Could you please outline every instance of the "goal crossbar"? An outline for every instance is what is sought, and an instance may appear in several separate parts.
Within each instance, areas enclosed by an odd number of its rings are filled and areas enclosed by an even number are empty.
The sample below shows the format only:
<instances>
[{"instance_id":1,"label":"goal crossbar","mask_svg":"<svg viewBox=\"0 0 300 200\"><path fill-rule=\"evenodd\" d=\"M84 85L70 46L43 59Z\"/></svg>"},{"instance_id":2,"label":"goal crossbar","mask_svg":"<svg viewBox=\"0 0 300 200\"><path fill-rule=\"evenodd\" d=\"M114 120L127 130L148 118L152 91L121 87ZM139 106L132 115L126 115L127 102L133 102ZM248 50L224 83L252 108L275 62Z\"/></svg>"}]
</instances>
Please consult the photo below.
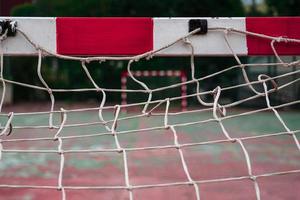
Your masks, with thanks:
<instances>
[{"instance_id":1,"label":"goal crossbar","mask_svg":"<svg viewBox=\"0 0 300 200\"><path fill-rule=\"evenodd\" d=\"M186 46L184 42L177 42L169 47L164 48L180 38L185 38L189 32L189 21L197 19L202 20L207 20L207 27L209 34L196 35L189 37L192 43L195 43L194 50L195 55L202 56L211 56L215 55L224 56L229 56L233 54L224 40L224 32L226 33L228 42L230 42L232 50L238 55L273 55L274 51L271 46L270 41L276 41L276 51L282 55L298 55L300 51L299 45L291 46L287 46L286 42L294 42L286 38L300 39L300 31L298 25L300 22L300 17L263 17L217 18L90 18L68 17L35 18L23 17L0 17L0 20L11 20L16 22L18 30L22 31L37 47L42 47L51 54L86 56L131 56L141 54L148 52L157 52L154 56L186 56L190 55L190 49ZM3 42L4 49L4 53L8 55L37 55L35 47L27 41L22 34L18 34L13 38L9 38Z\"/></svg>"}]
</instances>

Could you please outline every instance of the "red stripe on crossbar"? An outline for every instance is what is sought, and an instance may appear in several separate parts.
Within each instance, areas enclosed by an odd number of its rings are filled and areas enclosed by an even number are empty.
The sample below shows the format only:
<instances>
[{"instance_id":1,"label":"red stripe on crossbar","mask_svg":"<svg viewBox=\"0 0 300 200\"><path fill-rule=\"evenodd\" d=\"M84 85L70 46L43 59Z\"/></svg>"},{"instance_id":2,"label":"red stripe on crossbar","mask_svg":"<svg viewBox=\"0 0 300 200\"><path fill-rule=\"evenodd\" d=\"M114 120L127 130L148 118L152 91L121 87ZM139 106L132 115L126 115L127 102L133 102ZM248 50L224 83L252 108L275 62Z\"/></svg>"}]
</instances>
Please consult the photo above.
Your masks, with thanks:
<instances>
[{"instance_id":1,"label":"red stripe on crossbar","mask_svg":"<svg viewBox=\"0 0 300 200\"><path fill-rule=\"evenodd\" d=\"M71 18L58 17L56 21L57 35L57 53L67 55L137 55L149 51L153 49L153 22L152 18L75 18L71 17Z\"/></svg>"},{"instance_id":2,"label":"red stripe on crossbar","mask_svg":"<svg viewBox=\"0 0 300 200\"><path fill-rule=\"evenodd\" d=\"M279 37L279 36L297 39L300 39L300 17L262 17L264 18L256 17L246 18L246 30L251 32L265 34L265 35ZM271 40L261 38L249 35L247 35L247 39L248 55L272 55L274 54L271 47ZM279 43L276 42L274 45L279 55L295 55L300 54L300 43L290 43L292 42L287 43L283 42Z\"/></svg>"}]
</instances>

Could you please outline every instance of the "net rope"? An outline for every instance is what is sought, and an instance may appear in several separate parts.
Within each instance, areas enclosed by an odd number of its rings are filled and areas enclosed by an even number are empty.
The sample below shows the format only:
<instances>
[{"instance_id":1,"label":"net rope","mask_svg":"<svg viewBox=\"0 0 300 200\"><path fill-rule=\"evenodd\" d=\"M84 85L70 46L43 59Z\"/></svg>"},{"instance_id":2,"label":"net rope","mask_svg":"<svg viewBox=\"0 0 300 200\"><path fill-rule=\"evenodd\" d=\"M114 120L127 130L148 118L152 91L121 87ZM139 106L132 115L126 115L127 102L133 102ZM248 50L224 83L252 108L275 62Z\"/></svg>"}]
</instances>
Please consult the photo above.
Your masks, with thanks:
<instances>
[{"instance_id":1,"label":"net rope","mask_svg":"<svg viewBox=\"0 0 300 200\"><path fill-rule=\"evenodd\" d=\"M16 31L35 47L38 56L37 75L43 86L24 83L7 79L3 75L4 65L3 61L4 55L2 45L0 55L0 77L2 84L2 93L0 105L0 116L9 118L1 127L0 138L0 160L3 153L33 153L56 154L60 155L59 171L56 186L47 185L1 184L0 188L24 188L57 190L61 191L61 199L67 199L66 190L127 190L129 199L134 200L133 190L188 185L194 188L196 200L201 200L201 192L200 188L201 184L249 179L252 181L257 200L261 199L260 187L257 180L263 177L300 173L300 168L292 170L271 172L273 173L254 174L250 155L244 143L245 141L286 135L291 137L299 152L300 146L297 136L300 130L291 130L278 112L277 109L299 104L300 99L278 105L273 106L269 97L271 93L276 92L298 82L300 77L281 85L276 84L277 79L300 74L300 69L271 77L261 73L256 80L250 82L246 67L259 67L278 66L284 68L300 66L300 61L286 62L281 58L276 49L276 43L300 43L300 40L290 38L276 37L229 28L215 27L209 28L208 32L222 32L228 48L238 64L197 79L195 75L194 47L189 38L200 30L198 29L193 31L160 49L144 53L140 55L129 57L75 57L56 54L36 44L26 33L19 29ZM117 152L122 154L125 185L107 186L70 186L63 183L66 154L82 154L94 152ZM195 180L192 176L183 149L187 147L220 143L225 144L238 143L244 158L248 173L243 176L202 180ZM132 64L142 59L150 59L163 50L168 48L177 43L184 43L191 51L190 57L191 79L187 81L153 89L149 88L146 83L133 76L131 69ZM163 149L176 149L178 153L187 181L140 185L132 185L130 180L127 153L136 151L159 150ZM93 86L92 88L58 89L49 87L42 74L42 60L44 55L50 55L61 59L79 61L84 72ZM49 111L35 112L12 112L6 113L2 112L6 90L7 83L42 91L48 92L51 105ZM264 111L272 111L285 131L245 137L232 137L223 124L223 120L256 114ZM96 83L86 65L93 61L104 62L109 60L117 60L128 61L127 69L130 78L136 83L144 89L117 89L103 88ZM228 38L228 34L237 34L248 35L270 41L271 47L278 62L274 63L260 63L250 64L242 63L238 56L234 51ZM162 145L143 147L123 147L119 140L119 135L141 132L148 132L165 129L172 130L174 142L170 145ZM223 139L189 143L181 143L178 138L177 131L178 127L184 127L196 124L204 124L215 121L220 127L225 138ZM70 92L101 92L102 98L99 107L55 110L55 93L67 93ZM64 141L76 138L80 139L105 136L112 135L115 142L116 148L107 148L72 150L63 150ZM219 86L209 91L200 91L200 82L235 69L240 69L245 83L224 87ZM118 122L145 117L162 116L164 120L163 126L159 126L121 131L117 129ZM147 95L147 101L122 105L106 106L106 92L119 93L123 92L130 93L142 93ZM28 149L11 149L3 148L4 143L22 142L23 141L56 141L58 150ZM192 94L156 100L152 100L154 92L162 91L190 84L196 84L196 91ZM50 129L56 130L54 137L26 138L10 139L9 135L14 134L14 129ZM252 96L226 104L221 104L219 100L222 92L247 86L253 92ZM267 107L231 115L227 115L226 109L231 108L260 97L264 97ZM196 97L198 102L205 108L176 112L170 111L170 103L183 98L192 98ZM89 126L91 125L104 125L106 132L92 134L64 136L61 133L64 128ZM49 115L49 125L21 125L17 126L12 124L14 117L19 116L45 115ZM202 112L211 112L213 117L209 119L182 123L170 123L169 117ZM88 111L97 111L99 120L94 122L66 123L68 114L85 112ZM142 112L131 116L121 117L120 113L123 108L129 108L135 106L143 106ZM110 120L104 120L103 111L114 109L114 118ZM53 114L61 113L61 124L54 124ZM208 102L203 99L203 95L213 95L213 102ZM262 85L263 92L256 90L254 85ZM0 39L2 43L6 38L7 31ZM164 105L164 112L155 111Z\"/></svg>"}]
</instances>

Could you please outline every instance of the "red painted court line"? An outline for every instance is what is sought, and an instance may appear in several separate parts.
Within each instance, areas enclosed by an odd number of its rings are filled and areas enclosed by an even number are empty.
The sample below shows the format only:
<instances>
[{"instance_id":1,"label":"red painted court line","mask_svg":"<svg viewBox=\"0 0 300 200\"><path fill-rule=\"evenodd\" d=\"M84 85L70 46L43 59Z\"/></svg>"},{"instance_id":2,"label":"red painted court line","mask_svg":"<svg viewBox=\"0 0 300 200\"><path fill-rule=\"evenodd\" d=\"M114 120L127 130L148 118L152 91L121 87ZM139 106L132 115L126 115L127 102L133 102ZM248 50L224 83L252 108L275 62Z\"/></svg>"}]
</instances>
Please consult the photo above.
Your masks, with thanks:
<instances>
[{"instance_id":1,"label":"red painted court line","mask_svg":"<svg viewBox=\"0 0 300 200\"><path fill-rule=\"evenodd\" d=\"M246 17L246 30L251 32L264 34L266 35L279 37L280 36L292 38L296 39L300 39L300 17ZM247 35L247 39L248 55L274 55L274 54L271 48L271 41L266 39L257 38L257 37ZM275 43L275 47L279 55L295 55L300 54L300 43L286 43L282 42L280 43Z\"/></svg>"},{"instance_id":2,"label":"red painted court line","mask_svg":"<svg viewBox=\"0 0 300 200\"><path fill-rule=\"evenodd\" d=\"M61 17L56 18L57 44L57 53L67 55L135 55L144 53L153 49L153 22L152 18L81 18L71 17L69 18Z\"/></svg>"}]
</instances>

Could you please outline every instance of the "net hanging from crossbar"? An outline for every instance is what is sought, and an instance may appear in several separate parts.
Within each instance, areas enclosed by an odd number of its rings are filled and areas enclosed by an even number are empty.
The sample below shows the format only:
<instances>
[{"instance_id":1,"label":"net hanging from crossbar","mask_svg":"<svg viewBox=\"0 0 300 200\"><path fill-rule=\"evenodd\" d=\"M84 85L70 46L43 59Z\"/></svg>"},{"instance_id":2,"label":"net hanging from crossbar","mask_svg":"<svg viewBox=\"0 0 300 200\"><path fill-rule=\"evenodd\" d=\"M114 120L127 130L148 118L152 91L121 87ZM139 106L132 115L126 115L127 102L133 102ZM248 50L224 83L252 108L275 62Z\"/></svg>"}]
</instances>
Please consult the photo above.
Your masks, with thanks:
<instances>
[{"instance_id":1,"label":"net hanging from crossbar","mask_svg":"<svg viewBox=\"0 0 300 200\"><path fill-rule=\"evenodd\" d=\"M289 38L271 36L229 28L217 27L211 27L207 32L219 32L223 34L226 43L237 64L212 74L198 78L195 77L194 45L189 38L199 31L199 28L160 49L135 56L121 57L75 57L56 54L38 45L24 32L20 29L16 30L36 49L38 55L37 74L43 86L24 83L7 79L3 76L4 66L3 60L5 55L1 49L0 77L3 89L1 97L0 110L2 111L7 83L47 92L51 103L49 111L37 112L25 112L21 113L13 112L5 113L1 111L1 116L8 118L5 124L1 124L0 157L6 153L33 153L58 154L60 158L59 171L57 178L57 185L53 186L45 185L37 185L1 184L0 188L16 188L60 190L62 200L67 199L66 190L87 190L91 189L104 190L127 190L129 200L134 199L133 191L148 188L159 188L188 185L193 186L196 200L201 200L201 185L210 183L249 179L253 182L256 199L261 199L261 191L258 180L263 177L300 173L299 169L260 174L254 174L250 156L244 142L248 140L258 140L264 138L286 135L292 137L295 145L300 152L300 145L297 136L300 130L291 130L281 116L277 110L284 107L300 104L300 99L279 105L273 106L269 96L274 93L298 82L300 78L295 79L279 86L276 80L282 78L300 74L299 69L272 77L261 73L256 81L250 81L246 68L259 67L278 66L282 68L296 67L300 65L300 61L285 62L276 51L276 43L300 43L300 40ZM92 152L114 152L122 154L125 185L105 186L71 186L64 184L65 154L90 153ZM239 145L248 171L244 176L210 179L206 180L197 180L193 178L183 152L184 148L193 146L213 144L220 143L228 144L235 143ZM178 43L184 43L190 50L190 75L191 79L184 82L158 88L150 89L145 81L143 82L133 75L131 68L132 64L143 59L151 59L159 52ZM164 149L177 149L181 161L182 169L186 176L186 182L173 182L160 184L138 185L131 184L128 163L128 152L154 150L161 150ZM45 80L42 73L42 63L44 55L48 55L61 59L71 60L79 62L89 80L93 84L93 88L59 89L51 88ZM224 120L258 113L265 111L273 112L285 131L276 133L271 133L257 136L239 137L233 137L223 124ZM87 67L89 62L104 62L110 60L117 60L128 61L127 69L129 77L136 83L144 89L117 89L103 88L97 83ZM228 38L228 34L238 34L249 35L269 41L278 63L243 63L233 49ZM172 145L127 148L123 147L119 140L120 134L128 134L143 131L150 132L156 130L166 130L172 130L174 141ZM217 123L221 129L224 139L190 143L181 143L178 138L177 128L189 126L196 124L204 124L211 122ZM101 93L102 97L99 107L90 108L54 110L55 106L55 94L72 92L79 93L88 91ZM63 145L64 141L74 138L99 137L112 134L117 148L105 149L64 150ZM220 75L235 69L240 69L244 83L223 87L219 86L209 91L200 91L200 83L212 77ZM118 122L143 117L162 116L164 120L163 126L157 126L148 128L120 131L117 127ZM123 93L142 93L147 97L147 101L122 105L106 106L106 92ZM20 142L21 141L53 141L57 143L57 150L46 150L40 149L28 150L3 148L4 143ZM40 130L49 128L57 130L54 137L9 139L14 133L14 129L35 129ZM173 97L156 100L152 100L153 93L196 83L196 89L194 93L183 96ZM80 127L96 124L103 125L107 131L98 134L64 136L61 132L66 127ZM14 126L12 122L15 116L43 115L49 114L49 125ZM247 102L261 97L265 97L266 107L237 114L227 115L226 110ZM252 96L225 104L219 102L223 92L241 87L248 87L252 92ZM183 98L195 98L205 108L176 112L170 111L170 103ZM205 112L211 112L213 117L207 120L178 123L170 123L169 116ZM97 111L99 120L95 122L90 122L67 124L68 114L86 112L89 111ZM140 113L127 117L120 117L123 108L128 108L141 105L143 109ZM110 120L104 120L103 111L114 109L114 118ZM61 124L55 124L52 117L57 113L61 114ZM213 95L213 101L205 101L203 95ZM156 112L156 108L164 106L164 112ZM256 85L263 86L263 91L256 90ZM3 34L0 39L4 41L7 34Z\"/></svg>"}]
</instances>

